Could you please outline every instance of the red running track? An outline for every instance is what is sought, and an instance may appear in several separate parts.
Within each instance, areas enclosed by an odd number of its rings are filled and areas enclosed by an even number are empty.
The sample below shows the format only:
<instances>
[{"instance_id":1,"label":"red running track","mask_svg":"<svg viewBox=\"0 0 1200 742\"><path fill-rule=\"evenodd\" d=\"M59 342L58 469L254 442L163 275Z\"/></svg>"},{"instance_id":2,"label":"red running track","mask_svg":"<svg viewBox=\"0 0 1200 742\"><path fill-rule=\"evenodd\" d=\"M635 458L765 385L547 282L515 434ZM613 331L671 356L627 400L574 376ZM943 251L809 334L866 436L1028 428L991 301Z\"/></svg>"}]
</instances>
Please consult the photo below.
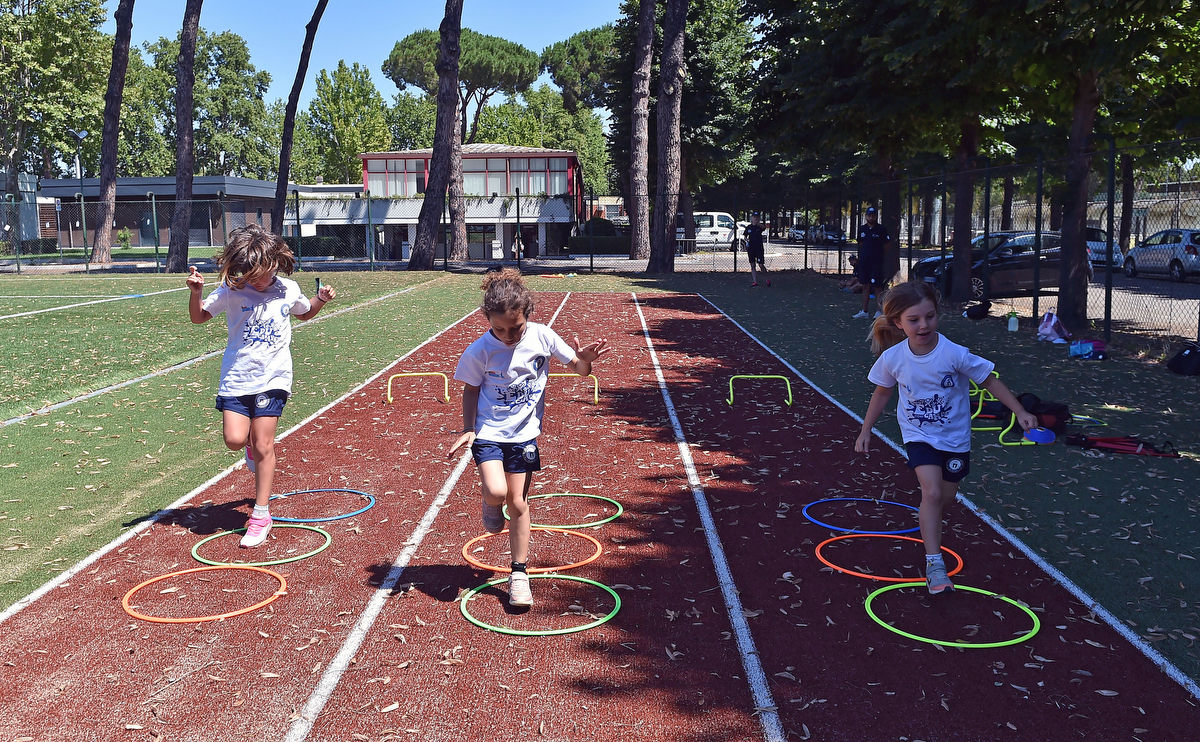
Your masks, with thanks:
<instances>
[{"instance_id":1,"label":"red running track","mask_svg":"<svg viewBox=\"0 0 1200 742\"><path fill-rule=\"evenodd\" d=\"M235 470L4 622L0 638L0 739L273 739L568 740L927 739L1188 739L1197 720L1194 699L978 520L960 509L950 516L946 542L966 559L962 582L1020 598L1039 612L1043 628L1031 641L997 650L942 650L892 634L870 621L861 604L875 584L826 569L812 556L815 545L832 534L801 517L802 506L825 497L889 497L915 504L914 487L899 455L886 450L864 462L851 451L857 424L696 296L638 297L696 473L686 472L635 303L628 295L574 295L552 325L566 338L608 336L615 349L597 364L601 404L592 406L589 388L573 379L552 379L536 492L596 492L624 503L623 517L588 532L604 545L600 560L570 573L615 586L624 603L614 620L587 632L555 637L517 637L481 630L462 619L456 598L491 575L465 565L459 549L480 532L476 473L443 454L460 426L459 388L445 405L437 379L410 380L393 405L384 403L385 373L279 442L278 491L344 486L376 495L376 507L352 519L316 524L334 535L329 550L277 568L288 580L288 595L253 613L214 623L167 625L134 620L119 608L126 590L152 576L197 566L187 552L206 534L242 526L251 488L247 472ZM897 591L875 607L910 630L986 642L1021 630L1023 616L965 592L933 601L918 591ZM519 614L504 609L500 591L486 591L471 604L479 616L517 628L564 626L608 610L605 596L576 582L537 580L534 609ZM147 590L136 597L143 608L170 612L227 610L269 596L273 581L244 576ZM487 328L478 313L447 330L391 370L452 372L460 350ZM829 550L855 569L909 572L920 555L885 543ZM733 407L724 402L727 378L735 372L791 376L796 404L786 407L780 389L749 381ZM307 517L360 506L352 495L334 494L276 505L275 514ZM823 517L867 528L905 515L867 505L823 509ZM552 564L583 557L588 548L543 533L534 540L535 560ZM295 555L320 544L312 532L279 529L266 547L273 556ZM580 521L603 505L535 500L534 515ZM728 551L729 580L723 587L708 547L714 539ZM536 318L547 322L565 297L542 293ZM489 540L480 556L503 561L503 540ZM236 555L227 537L211 544L210 556ZM697 503L715 519L706 530Z\"/></svg>"}]
</instances>

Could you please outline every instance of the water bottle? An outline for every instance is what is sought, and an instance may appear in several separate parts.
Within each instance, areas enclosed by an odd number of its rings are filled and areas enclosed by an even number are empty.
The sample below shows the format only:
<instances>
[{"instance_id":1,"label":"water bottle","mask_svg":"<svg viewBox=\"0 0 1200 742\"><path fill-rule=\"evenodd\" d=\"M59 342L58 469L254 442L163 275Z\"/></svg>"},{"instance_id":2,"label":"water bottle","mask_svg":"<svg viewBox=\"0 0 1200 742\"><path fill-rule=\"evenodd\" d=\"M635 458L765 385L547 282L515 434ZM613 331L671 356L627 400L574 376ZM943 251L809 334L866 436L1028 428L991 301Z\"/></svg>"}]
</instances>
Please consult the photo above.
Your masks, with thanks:
<instances>
[{"instance_id":1,"label":"water bottle","mask_svg":"<svg viewBox=\"0 0 1200 742\"><path fill-rule=\"evenodd\" d=\"M1018 314L1014 311L1009 311L1011 312L1007 315L1008 319L1007 329L1011 332L1018 332L1019 323Z\"/></svg>"}]
</instances>

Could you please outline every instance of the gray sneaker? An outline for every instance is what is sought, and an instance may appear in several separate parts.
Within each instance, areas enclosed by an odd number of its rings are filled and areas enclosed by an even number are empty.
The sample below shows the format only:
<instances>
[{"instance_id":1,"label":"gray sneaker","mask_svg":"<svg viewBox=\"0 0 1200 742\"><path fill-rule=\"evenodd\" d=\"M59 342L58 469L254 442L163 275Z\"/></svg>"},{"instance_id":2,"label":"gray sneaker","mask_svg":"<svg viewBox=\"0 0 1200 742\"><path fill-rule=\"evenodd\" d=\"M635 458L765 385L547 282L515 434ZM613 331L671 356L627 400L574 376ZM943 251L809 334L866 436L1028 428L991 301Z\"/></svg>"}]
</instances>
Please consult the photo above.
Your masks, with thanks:
<instances>
[{"instance_id":1,"label":"gray sneaker","mask_svg":"<svg viewBox=\"0 0 1200 742\"><path fill-rule=\"evenodd\" d=\"M533 605L533 598L530 586L529 576L524 572L514 572L510 574L508 584L510 606L526 607Z\"/></svg>"},{"instance_id":2,"label":"gray sneaker","mask_svg":"<svg viewBox=\"0 0 1200 742\"><path fill-rule=\"evenodd\" d=\"M933 565L927 565L926 572L927 588L930 594L939 594L947 590L953 590L954 586L947 574L947 571L944 565L937 564Z\"/></svg>"},{"instance_id":3,"label":"gray sneaker","mask_svg":"<svg viewBox=\"0 0 1200 742\"><path fill-rule=\"evenodd\" d=\"M482 500L481 513L482 522L486 530L490 533L499 533L505 528L505 519L502 510L502 506L488 504L486 500Z\"/></svg>"}]
</instances>

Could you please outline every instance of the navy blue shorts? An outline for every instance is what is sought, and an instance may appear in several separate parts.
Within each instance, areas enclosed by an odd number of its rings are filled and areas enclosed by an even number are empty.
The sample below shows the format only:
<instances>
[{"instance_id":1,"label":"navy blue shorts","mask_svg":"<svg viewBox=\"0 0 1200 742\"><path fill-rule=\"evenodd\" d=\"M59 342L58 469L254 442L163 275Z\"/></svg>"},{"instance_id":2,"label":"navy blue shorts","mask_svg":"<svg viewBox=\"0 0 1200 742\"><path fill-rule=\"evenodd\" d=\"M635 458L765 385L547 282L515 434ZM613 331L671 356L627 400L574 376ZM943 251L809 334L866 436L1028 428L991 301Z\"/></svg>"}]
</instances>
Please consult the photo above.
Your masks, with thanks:
<instances>
[{"instance_id":1,"label":"navy blue shorts","mask_svg":"<svg viewBox=\"0 0 1200 742\"><path fill-rule=\"evenodd\" d=\"M290 395L285 391L276 389L254 394L235 396L217 396L215 408L222 411L229 411L252 419L258 417L280 417Z\"/></svg>"},{"instance_id":2,"label":"navy blue shorts","mask_svg":"<svg viewBox=\"0 0 1200 742\"><path fill-rule=\"evenodd\" d=\"M918 466L927 465L934 465L941 468L943 480L949 482L960 482L969 472L970 452L948 452L939 450L924 442L905 443L909 469L914 469Z\"/></svg>"},{"instance_id":3,"label":"navy blue shorts","mask_svg":"<svg viewBox=\"0 0 1200 742\"><path fill-rule=\"evenodd\" d=\"M541 471L540 455L536 440L520 443L498 442L476 439L472 445L473 460L477 465L486 461L502 461L504 471L508 473L519 473Z\"/></svg>"}]
</instances>

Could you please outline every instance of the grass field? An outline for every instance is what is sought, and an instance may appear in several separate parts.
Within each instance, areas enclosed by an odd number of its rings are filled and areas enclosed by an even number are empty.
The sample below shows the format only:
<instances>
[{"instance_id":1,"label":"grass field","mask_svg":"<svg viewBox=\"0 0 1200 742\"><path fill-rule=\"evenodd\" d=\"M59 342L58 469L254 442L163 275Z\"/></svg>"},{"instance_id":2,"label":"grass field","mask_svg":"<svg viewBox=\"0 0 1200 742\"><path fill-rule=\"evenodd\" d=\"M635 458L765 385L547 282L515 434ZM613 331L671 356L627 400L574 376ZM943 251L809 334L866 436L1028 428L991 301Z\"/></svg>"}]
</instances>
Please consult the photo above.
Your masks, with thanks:
<instances>
[{"instance_id":1,"label":"grass field","mask_svg":"<svg viewBox=\"0 0 1200 742\"><path fill-rule=\"evenodd\" d=\"M1031 326L1009 334L1000 318L973 323L947 311L941 328L946 335L995 361L1004 381L1017 392L1030 391L1108 422L1100 431L1171 441L1185 454L1180 460L1116 454L1093 457L1068 446L1007 448L996 445L994 434L977 433L965 494L1181 667L1192 678L1200 677L1200 625L1195 536L1200 523L1195 492L1200 411L1196 378L1174 376L1133 344L1114 343L1112 358L1100 364L1068 360L1065 347L1036 343ZM54 575L238 460L220 444L219 416L211 409L220 359L214 357L0 428L0 606L10 605ZM187 319L185 290L0 320L0 340L5 346L0 416L5 420L223 349L224 322L193 326ZM281 424L284 430L340 396L479 304L479 276L464 273L330 273L322 277L338 289L339 297L316 322L298 325L292 344L296 370L295 394ZM849 319L857 301L814 273L776 274L773 288L748 290L744 274L681 274L661 279L632 276L531 277L534 290L607 291L701 292L837 400L861 414L872 390L865 378L871 359L863 343L868 324ZM178 289L182 276L0 277L0 316L98 299L50 299L57 296L110 297ZM893 411L880 422L880 431L899 440ZM314 272L304 272L300 285L311 293Z\"/></svg>"}]
</instances>

